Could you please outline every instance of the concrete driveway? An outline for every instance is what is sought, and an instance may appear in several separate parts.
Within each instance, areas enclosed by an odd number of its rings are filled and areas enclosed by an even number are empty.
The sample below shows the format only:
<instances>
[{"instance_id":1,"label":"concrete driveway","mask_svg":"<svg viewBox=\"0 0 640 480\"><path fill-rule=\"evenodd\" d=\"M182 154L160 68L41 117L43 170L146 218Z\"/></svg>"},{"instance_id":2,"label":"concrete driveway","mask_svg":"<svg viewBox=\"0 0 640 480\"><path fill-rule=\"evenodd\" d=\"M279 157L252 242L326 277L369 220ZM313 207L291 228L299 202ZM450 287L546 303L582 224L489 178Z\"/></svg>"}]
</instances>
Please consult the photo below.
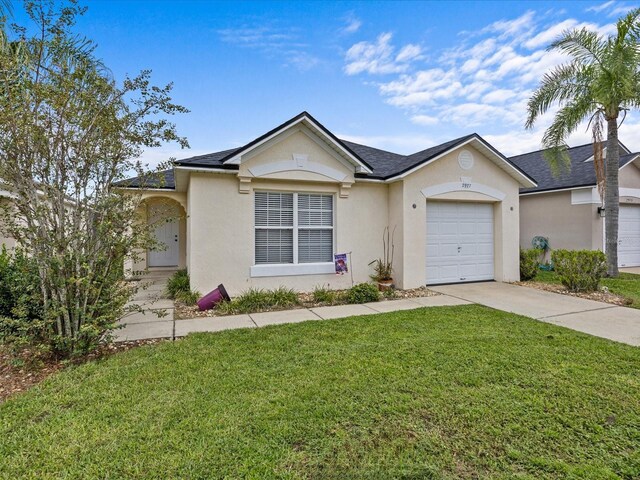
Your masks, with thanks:
<instances>
[{"instance_id":1,"label":"concrete driveway","mask_svg":"<svg viewBox=\"0 0 640 480\"><path fill-rule=\"evenodd\" d=\"M522 315L596 336L640 347L640 310L628 308L521 286L496 282L485 282L483 283L461 284L430 287L434 291L461 299L493 308Z\"/></svg>"}]
</instances>

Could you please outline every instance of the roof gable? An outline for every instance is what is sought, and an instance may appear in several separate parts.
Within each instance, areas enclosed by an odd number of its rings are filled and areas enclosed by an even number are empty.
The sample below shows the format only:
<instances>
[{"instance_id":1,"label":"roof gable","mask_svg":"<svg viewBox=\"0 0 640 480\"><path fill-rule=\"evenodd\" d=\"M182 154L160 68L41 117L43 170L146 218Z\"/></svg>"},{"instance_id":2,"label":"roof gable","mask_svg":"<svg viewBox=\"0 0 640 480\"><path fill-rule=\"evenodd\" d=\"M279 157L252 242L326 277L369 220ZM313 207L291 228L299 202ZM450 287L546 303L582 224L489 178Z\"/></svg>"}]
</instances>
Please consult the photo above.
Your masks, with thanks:
<instances>
[{"instance_id":1,"label":"roof gable","mask_svg":"<svg viewBox=\"0 0 640 480\"><path fill-rule=\"evenodd\" d=\"M570 170L561 172L559 176L554 176L548 163L544 157L545 150L540 150L516 156L509 158L512 162L536 180L538 187L521 189L521 193L530 193L593 186L597 184L595 171L593 163L588 161L593 155L593 144L591 143L567 149L571 166ZM628 153L620 155L620 168L637 158L638 153ZM624 152L629 150L621 144Z\"/></svg>"},{"instance_id":2,"label":"roof gable","mask_svg":"<svg viewBox=\"0 0 640 480\"><path fill-rule=\"evenodd\" d=\"M266 144L288 130L294 128L299 125L303 125L321 139L339 155L352 164L358 173L372 173L372 168L368 164L327 129L310 115L306 112L303 112L284 123L233 152L221 160L222 164L227 165L237 165L241 163L244 156Z\"/></svg>"}]
</instances>

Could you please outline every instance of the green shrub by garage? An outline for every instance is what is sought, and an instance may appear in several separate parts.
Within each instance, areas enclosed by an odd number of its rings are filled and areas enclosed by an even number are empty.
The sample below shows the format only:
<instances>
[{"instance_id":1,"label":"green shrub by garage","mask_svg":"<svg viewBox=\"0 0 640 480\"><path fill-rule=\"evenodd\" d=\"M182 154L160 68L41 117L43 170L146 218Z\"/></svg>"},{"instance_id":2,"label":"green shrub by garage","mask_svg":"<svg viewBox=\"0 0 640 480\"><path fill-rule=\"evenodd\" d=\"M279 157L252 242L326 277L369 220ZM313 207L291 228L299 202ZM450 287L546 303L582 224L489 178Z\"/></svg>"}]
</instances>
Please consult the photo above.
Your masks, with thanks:
<instances>
[{"instance_id":1,"label":"green shrub by garage","mask_svg":"<svg viewBox=\"0 0 640 480\"><path fill-rule=\"evenodd\" d=\"M520 249L520 279L523 281L531 280L537 275L539 268L539 261L541 250L537 249Z\"/></svg>"},{"instance_id":2,"label":"green shrub by garage","mask_svg":"<svg viewBox=\"0 0 640 480\"><path fill-rule=\"evenodd\" d=\"M606 257L604 253L600 251L590 250L555 250L552 254L552 262L562 284L571 291L576 292L583 292L594 291L599 288L600 281L606 273Z\"/></svg>"}]
</instances>

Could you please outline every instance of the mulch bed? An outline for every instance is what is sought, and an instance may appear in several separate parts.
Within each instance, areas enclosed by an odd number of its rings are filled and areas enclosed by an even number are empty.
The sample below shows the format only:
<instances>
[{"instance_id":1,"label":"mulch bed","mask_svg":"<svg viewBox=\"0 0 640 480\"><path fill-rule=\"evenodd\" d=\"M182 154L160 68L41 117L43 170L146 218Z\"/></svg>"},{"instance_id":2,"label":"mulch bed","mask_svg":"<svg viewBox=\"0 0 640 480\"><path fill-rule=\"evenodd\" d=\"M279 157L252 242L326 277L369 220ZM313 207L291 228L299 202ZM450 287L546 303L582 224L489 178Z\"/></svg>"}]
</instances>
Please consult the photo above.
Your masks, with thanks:
<instances>
[{"instance_id":1,"label":"mulch bed","mask_svg":"<svg viewBox=\"0 0 640 480\"><path fill-rule=\"evenodd\" d=\"M568 290L565 286L558 284L553 284L531 281L524 281L522 282L516 282L515 284L552 292L591 300L622 306L628 306L633 303L631 299L612 293L607 290L601 290L593 292L573 292Z\"/></svg>"},{"instance_id":2,"label":"mulch bed","mask_svg":"<svg viewBox=\"0 0 640 480\"><path fill-rule=\"evenodd\" d=\"M197 306L189 306L179 301L175 301L174 319L185 319L221 316L215 308L210 310L200 311ZM420 297L436 296L440 294L425 287L421 287L413 289L401 290L396 289L392 298L382 295L380 302ZM342 305L345 303L335 302L330 304L314 302L312 293L298 293L299 304L288 309L315 308L324 306L337 305ZM337 295L341 294L345 290L335 290ZM279 308L262 311L273 311L284 310Z\"/></svg>"},{"instance_id":3,"label":"mulch bed","mask_svg":"<svg viewBox=\"0 0 640 480\"><path fill-rule=\"evenodd\" d=\"M105 358L111 355L143 345L155 344L167 340L159 339L121 342L104 345L94 352L71 360L64 360L53 357L49 357L34 359L34 353L26 348L17 356L13 355L0 345L0 403L9 397L24 391L41 382L55 373L71 365L76 365Z\"/></svg>"}]
</instances>

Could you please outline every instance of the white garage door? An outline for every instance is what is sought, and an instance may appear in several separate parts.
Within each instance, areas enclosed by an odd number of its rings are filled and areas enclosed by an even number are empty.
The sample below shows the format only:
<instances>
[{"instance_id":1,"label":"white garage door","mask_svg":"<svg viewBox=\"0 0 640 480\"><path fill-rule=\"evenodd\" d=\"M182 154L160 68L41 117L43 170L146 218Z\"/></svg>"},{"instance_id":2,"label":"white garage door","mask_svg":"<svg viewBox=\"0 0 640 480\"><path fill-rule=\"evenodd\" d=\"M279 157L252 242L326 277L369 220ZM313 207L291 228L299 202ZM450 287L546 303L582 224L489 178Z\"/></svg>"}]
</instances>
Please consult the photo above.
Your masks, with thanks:
<instances>
[{"instance_id":1,"label":"white garage door","mask_svg":"<svg viewBox=\"0 0 640 480\"><path fill-rule=\"evenodd\" d=\"M426 284L433 284L493 280L494 275L493 204L456 202L431 202L427 203L427 227Z\"/></svg>"},{"instance_id":2,"label":"white garage door","mask_svg":"<svg viewBox=\"0 0 640 480\"><path fill-rule=\"evenodd\" d=\"M640 205L620 205L619 216L618 253L618 260L619 266L640 266Z\"/></svg>"}]
</instances>

